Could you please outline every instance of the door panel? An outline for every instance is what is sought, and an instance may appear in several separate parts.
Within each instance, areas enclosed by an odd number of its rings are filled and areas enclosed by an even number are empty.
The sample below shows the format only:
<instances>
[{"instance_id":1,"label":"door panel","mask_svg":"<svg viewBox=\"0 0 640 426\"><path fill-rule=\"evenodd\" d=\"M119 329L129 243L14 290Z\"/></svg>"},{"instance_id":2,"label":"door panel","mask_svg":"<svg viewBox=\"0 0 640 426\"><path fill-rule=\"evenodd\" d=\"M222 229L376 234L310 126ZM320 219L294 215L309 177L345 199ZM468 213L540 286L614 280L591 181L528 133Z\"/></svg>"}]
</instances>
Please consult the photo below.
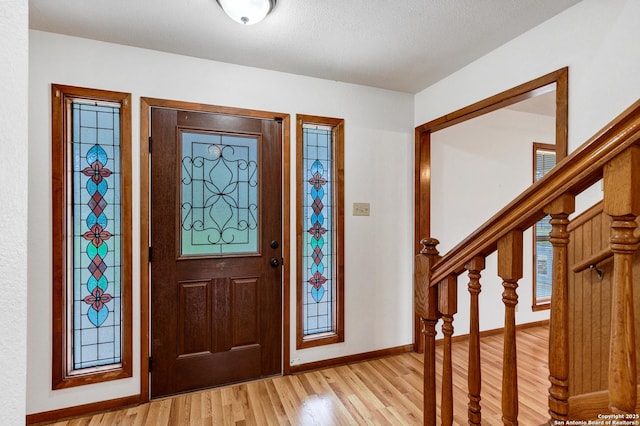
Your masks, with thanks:
<instances>
[{"instance_id":1,"label":"door panel","mask_svg":"<svg viewBox=\"0 0 640 426\"><path fill-rule=\"evenodd\" d=\"M186 111L152 108L151 228L153 254L151 265L151 304L152 346L151 395L155 397L281 373L282 315L281 267L270 264L271 259L281 259L281 248L272 248L271 241L280 241L282 234L281 124L275 121Z\"/></svg>"},{"instance_id":2,"label":"door panel","mask_svg":"<svg viewBox=\"0 0 640 426\"><path fill-rule=\"evenodd\" d=\"M211 312L210 313L211 298L209 295L211 281L201 281L197 282L178 282L179 303L178 324L178 349L177 353L179 357L184 355L209 352L211 351L212 333L211 327L201 325L203 324L210 324Z\"/></svg>"},{"instance_id":3,"label":"door panel","mask_svg":"<svg viewBox=\"0 0 640 426\"><path fill-rule=\"evenodd\" d=\"M233 280L231 284L232 292L232 309L236 312L232 316L232 334L233 338L232 347L237 347L255 344L259 344L259 336L258 327L259 319L257 314L259 311L259 303L258 278L246 278L242 279Z\"/></svg>"}]
</instances>

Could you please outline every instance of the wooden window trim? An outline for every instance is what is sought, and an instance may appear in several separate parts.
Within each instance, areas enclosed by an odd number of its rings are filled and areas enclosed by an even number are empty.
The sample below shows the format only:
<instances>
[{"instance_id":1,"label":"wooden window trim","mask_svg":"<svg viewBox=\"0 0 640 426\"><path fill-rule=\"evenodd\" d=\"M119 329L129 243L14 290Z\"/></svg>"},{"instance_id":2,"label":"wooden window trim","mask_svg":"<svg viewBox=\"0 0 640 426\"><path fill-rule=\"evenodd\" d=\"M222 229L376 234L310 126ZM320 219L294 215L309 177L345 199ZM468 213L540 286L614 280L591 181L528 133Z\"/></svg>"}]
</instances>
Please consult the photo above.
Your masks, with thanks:
<instances>
[{"instance_id":1,"label":"wooden window trim","mask_svg":"<svg viewBox=\"0 0 640 426\"><path fill-rule=\"evenodd\" d=\"M532 263L533 267L532 272L532 311L537 312L535 311L549 310L551 305L550 297L548 298L537 300L537 264L536 259L537 255L536 224L532 225ZM536 163L536 155L538 151L554 152L557 158L557 145L534 142L533 144L532 167L533 182L535 183Z\"/></svg>"},{"instance_id":2,"label":"wooden window trim","mask_svg":"<svg viewBox=\"0 0 640 426\"><path fill-rule=\"evenodd\" d=\"M297 114L296 119L296 212L296 250L297 256L296 285L296 348L301 349L337 343L344 341L344 119ZM303 169L303 124L314 124L332 127L334 143L333 152L334 159L333 172L335 188L333 201L334 205L335 253L335 274L336 286L335 290L334 331L305 337L303 329L303 295L301 289L303 273L301 260L303 251L302 243L303 223L303 202L304 196L302 167Z\"/></svg>"},{"instance_id":3,"label":"wooden window trim","mask_svg":"<svg viewBox=\"0 0 640 426\"><path fill-rule=\"evenodd\" d=\"M132 275L131 228L131 94L125 93L52 84L51 91L52 121L52 276L53 280L52 299L52 389L60 389L119 379L132 376L132 320L131 279ZM71 201L70 184L68 177L68 142L70 131L66 118L67 103L73 98L120 103L121 211L121 289L122 330L121 343L122 347L121 362L116 368L103 367L90 371L72 374L68 365L68 311L67 290L69 283L69 264L67 239L73 232L70 228L68 207Z\"/></svg>"}]
</instances>

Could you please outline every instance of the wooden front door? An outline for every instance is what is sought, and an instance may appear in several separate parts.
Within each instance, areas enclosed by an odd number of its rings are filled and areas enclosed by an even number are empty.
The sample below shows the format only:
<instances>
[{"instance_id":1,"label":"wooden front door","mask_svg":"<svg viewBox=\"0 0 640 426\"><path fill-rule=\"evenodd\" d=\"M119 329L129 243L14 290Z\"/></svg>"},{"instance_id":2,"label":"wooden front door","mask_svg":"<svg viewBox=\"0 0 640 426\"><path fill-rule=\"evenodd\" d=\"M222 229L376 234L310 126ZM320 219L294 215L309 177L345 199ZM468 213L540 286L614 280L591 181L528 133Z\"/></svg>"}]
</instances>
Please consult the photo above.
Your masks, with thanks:
<instances>
[{"instance_id":1,"label":"wooden front door","mask_svg":"<svg viewBox=\"0 0 640 426\"><path fill-rule=\"evenodd\" d=\"M198 112L151 108L151 396L156 397L281 373L282 304L281 273L282 201L281 123L277 121Z\"/></svg>"}]
</instances>

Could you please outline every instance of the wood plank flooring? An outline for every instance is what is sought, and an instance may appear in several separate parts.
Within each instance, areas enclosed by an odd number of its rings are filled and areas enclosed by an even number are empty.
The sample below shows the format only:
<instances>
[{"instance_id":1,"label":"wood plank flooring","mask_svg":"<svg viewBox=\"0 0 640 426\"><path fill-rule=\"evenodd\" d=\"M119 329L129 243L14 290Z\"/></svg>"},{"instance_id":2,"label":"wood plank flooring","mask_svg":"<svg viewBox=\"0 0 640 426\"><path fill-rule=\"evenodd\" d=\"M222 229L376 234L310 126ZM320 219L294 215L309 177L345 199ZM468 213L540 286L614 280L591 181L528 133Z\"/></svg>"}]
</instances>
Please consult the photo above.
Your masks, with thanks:
<instances>
[{"instance_id":1,"label":"wood plank flooring","mask_svg":"<svg viewBox=\"0 0 640 426\"><path fill-rule=\"evenodd\" d=\"M168 425L322 425L422 425L422 356L414 353L406 354L283 377L277 377L156 400L136 407L53 423L57 426ZM546 326L517 331L518 346L519 422L523 425L538 425L546 422L548 377L547 358L548 330ZM500 425L501 419L502 335L483 338L481 343L482 359L482 417L484 425ZM467 424L467 341L453 343L454 385L454 424ZM441 358L443 349L440 345L437 356Z\"/></svg>"}]
</instances>

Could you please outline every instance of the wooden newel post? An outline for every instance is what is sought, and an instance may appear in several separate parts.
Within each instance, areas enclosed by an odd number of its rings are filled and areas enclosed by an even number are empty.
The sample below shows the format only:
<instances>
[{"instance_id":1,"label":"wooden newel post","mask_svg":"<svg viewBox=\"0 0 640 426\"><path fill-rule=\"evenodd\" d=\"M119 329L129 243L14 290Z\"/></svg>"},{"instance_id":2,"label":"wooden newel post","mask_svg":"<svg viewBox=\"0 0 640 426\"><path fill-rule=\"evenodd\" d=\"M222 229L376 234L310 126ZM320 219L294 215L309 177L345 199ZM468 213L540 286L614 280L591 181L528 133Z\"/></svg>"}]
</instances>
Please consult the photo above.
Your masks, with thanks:
<instances>
[{"instance_id":1,"label":"wooden newel post","mask_svg":"<svg viewBox=\"0 0 640 426\"><path fill-rule=\"evenodd\" d=\"M502 297L505 308L503 363L502 392L502 420L504 425L518 425L518 398L515 323L515 308L518 302L516 290L518 286L518 280L523 276L523 247L522 230L512 230L498 241L498 275L502 278L504 290Z\"/></svg>"},{"instance_id":2,"label":"wooden newel post","mask_svg":"<svg viewBox=\"0 0 640 426\"><path fill-rule=\"evenodd\" d=\"M438 307L438 291L437 286L430 286L431 268L440 259L436 247L439 241L432 238L426 238L421 241L423 248L415 260L414 295L414 305L415 313L420 319L422 332L424 341L422 346L424 350L424 392L423 396L424 408L423 416L424 425L435 426L436 422L436 366L435 348L436 324L439 318Z\"/></svg>"},{"instance_id":3,"label":"wooden newel post","mask_svg":"<svg viewBox=\"0 0 640 426\"><path fill-rule=\"evenodd\" d=\"M552 228L550 234L550 241L553 247L553 266L549 342L549 376L550 384L548 401L551 424L555 420L561 421L566 420L569 413L568 397L569 353L568 315L569 311L568 302L568 253L569 235L567 228L569 223L568 216L575 211L575 197L571 195L562 195L544 208L544 212L552 216L550 222Z\"/></svg>"},{"instance_id":4,"label":"wooden newel post","mask_svg":"<svg viewBox=\"0 0 640 426\"><path fill-rule=\"evenodd\" d=\"M638 191L640 187L640 147L632 146L604 166L604 210L612 219L610 238L610 243L614 258L612 283L611 332L609 356L608 389L609 393L609 407L613 413L635 414L637 394L637 374L635 344L633 281L633 257L638 247L638 240L634 235L636 224L635 219L640 213L640 195Z\"/></svg>"}]
</instances>

